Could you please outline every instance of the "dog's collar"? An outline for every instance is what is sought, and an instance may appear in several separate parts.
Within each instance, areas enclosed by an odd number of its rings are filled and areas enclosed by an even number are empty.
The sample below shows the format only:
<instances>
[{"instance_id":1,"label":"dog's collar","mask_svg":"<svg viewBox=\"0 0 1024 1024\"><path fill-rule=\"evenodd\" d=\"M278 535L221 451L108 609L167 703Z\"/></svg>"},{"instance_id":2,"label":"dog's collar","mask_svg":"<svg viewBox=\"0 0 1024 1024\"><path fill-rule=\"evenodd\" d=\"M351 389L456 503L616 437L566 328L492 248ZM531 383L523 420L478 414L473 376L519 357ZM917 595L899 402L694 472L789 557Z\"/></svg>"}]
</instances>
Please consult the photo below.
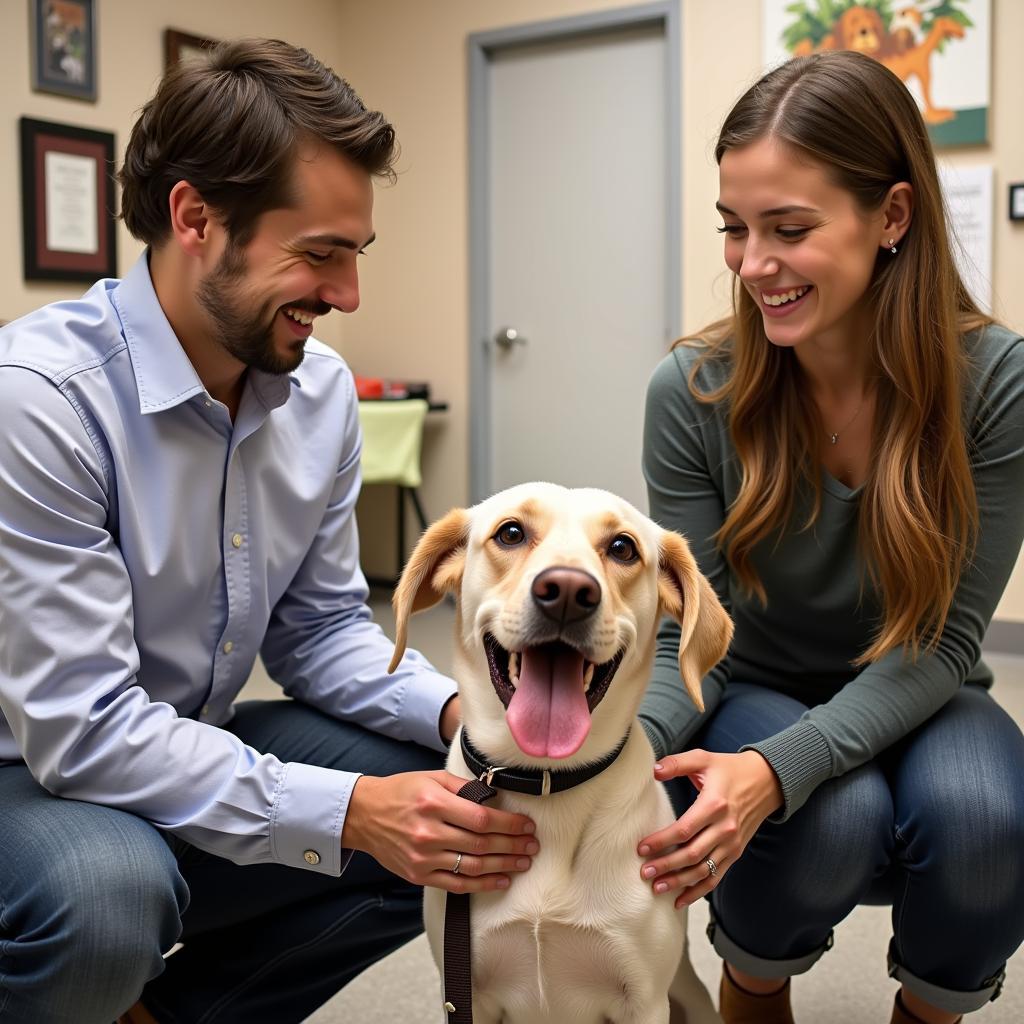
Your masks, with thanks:
<instances>
[{"instance_id":1,"label":"dog's collar","mask_svg":"<svg viewBox=\"0 0 1024 1024\"><path fill-rule=\"evenodd\" d=\"M629 737L628 733L614 750L597 761L571 769L561 770L534 769L493 765L478 751L474 748L464 727L461 731L461 749L468 768L481 781L490 786L531 795L544 796L570 789L595 777L611 765L622 751Z\"/></svg>"}]
</instances>

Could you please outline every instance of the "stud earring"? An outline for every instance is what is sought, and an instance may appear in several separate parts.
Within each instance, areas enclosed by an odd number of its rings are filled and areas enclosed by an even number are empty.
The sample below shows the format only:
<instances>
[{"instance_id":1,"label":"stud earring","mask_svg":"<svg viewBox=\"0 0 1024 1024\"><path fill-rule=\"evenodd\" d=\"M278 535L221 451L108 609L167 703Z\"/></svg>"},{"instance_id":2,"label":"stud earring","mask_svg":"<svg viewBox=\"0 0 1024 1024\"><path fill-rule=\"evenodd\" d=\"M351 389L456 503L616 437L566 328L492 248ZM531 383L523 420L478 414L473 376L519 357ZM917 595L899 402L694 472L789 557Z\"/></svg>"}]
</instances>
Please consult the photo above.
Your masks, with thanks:
<instances>
[{"instance_id":1,"label":"stud earring","mask_svg":"<svg viewBox=\"0 0 1024 1024\"><path fill-rule=\"evenodd\" d=\"M890 251L893 255L897 255L897 248L895 244L895 240L891 238L888 240L888 244L890 247Z\"/></svg>"}]
</instances>

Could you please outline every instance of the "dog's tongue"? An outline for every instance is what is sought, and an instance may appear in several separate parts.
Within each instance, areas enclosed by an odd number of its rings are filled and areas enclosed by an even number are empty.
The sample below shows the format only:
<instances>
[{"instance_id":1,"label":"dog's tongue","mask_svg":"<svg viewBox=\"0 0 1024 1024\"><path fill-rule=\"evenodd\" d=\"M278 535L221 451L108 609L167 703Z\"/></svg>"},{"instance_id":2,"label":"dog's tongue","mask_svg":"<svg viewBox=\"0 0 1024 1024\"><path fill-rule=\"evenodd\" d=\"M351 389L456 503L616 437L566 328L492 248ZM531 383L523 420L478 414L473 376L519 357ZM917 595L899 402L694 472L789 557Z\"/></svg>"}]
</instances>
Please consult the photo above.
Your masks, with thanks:
<instances>
[{"instance_id":1,"label":"dog's tongue","mask_svg":"<svg viewBox=\"0 0 1024 1024\"><path fill-rule=\"evenodd\" d=\"M588 735L591 723L583 681L584 659L580 653L565 644L550 644L526 649L520 655L519 680L506 712L506 719L515 742L528 755L540 757L565 758L576 752Z\"/></svg>"}]
</instances>

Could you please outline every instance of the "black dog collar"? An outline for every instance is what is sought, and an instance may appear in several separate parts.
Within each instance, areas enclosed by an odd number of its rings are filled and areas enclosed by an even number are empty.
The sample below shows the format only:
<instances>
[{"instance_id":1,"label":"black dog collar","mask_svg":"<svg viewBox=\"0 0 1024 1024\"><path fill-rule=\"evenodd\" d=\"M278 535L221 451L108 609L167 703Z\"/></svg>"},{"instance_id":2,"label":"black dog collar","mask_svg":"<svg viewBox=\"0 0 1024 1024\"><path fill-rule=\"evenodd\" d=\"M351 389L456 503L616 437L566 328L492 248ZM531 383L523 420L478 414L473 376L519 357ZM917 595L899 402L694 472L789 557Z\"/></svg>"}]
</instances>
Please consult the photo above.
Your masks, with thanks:
<instances>
[{"instance_id":1,"label":"black dog collar","mask_svg":"<svg viewBox=\"0 0 1024 1024\"><path fill-rule=\"evenodd\" d=\"M570 789L597 776L614 762L623 749L629 737L628 733L614 750L596 762L565 770L536 769L493 765L470 743L465 727L461 732L461 749L468 767L476 777L487 785L530 795L544 796Z\"/></svg>"}]
</instances>

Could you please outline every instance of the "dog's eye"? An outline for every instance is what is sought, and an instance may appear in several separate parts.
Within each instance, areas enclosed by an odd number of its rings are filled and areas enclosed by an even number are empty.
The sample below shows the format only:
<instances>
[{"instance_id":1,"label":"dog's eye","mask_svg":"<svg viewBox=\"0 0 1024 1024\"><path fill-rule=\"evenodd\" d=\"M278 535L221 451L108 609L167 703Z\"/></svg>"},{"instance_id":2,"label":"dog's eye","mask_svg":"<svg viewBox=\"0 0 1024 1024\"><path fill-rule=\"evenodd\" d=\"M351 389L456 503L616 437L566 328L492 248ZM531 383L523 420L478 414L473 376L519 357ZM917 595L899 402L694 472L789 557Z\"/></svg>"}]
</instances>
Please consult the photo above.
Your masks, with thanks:
<instances>
[{"instance_id":1,"label":"dog's eye","mask_svg":"<svg viewBox=\"0 0 1024 1024\"><path fill-rule=\"evenodd\" d=\"M525 531L519 523L514 521L509 521L501 525L493 537L503 546L510 547L522 544L526 539L526 535Z\"/></svg>"},{"instance_id":2,"label":"dog's eye","mask_svg":"<svg viewBox=\"0 0 1024 1024\"><path fill-rule=\"evenodd\" d=\"M608 547L608 554L615 560L625 564L631 563L637 560L639 556L635 541L627 535L622 534L616 536L611 542Z\"/></svg>"}]
</instances>

